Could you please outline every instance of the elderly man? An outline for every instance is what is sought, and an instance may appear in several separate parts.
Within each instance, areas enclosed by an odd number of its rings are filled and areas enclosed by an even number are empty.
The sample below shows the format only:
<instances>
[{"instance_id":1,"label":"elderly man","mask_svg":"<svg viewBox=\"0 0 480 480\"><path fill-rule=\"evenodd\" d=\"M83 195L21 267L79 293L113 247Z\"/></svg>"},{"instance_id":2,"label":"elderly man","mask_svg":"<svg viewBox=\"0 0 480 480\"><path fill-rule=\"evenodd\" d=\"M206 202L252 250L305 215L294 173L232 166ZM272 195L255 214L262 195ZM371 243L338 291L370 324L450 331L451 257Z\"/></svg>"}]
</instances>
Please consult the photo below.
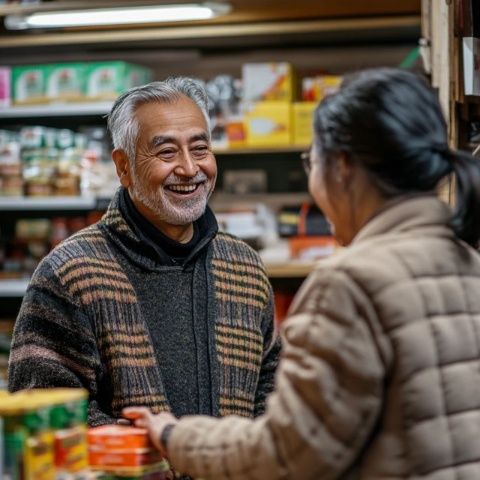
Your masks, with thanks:
<instances>
[{"instance_id":1,"label":"elderly man","mask_svg":"<svg viewBox=\"0 0 480 480\"><path fill-rule=\"evenodd\" d=\"M218 232L216 220L206 203L214 188L217 170L211 147L206 94L200 83L188 78L170 78L130 90L118 98L112 109L108 122L114 145L112 155L121 184L105 215L98 223L75 234L56 248L42 261L32 278L15 326L9 369L9 389L64 387L85 387L90 393L89 424L93 426L115 422L124 407L139 404L150 407L154 412L170 411L177 416L198 413L219 416L231 414L253 417L263 412L266 395L271 391L280 344L274 332L271 288L260 260L255 252L237 238Z\"/></svg>"}]
</instances>

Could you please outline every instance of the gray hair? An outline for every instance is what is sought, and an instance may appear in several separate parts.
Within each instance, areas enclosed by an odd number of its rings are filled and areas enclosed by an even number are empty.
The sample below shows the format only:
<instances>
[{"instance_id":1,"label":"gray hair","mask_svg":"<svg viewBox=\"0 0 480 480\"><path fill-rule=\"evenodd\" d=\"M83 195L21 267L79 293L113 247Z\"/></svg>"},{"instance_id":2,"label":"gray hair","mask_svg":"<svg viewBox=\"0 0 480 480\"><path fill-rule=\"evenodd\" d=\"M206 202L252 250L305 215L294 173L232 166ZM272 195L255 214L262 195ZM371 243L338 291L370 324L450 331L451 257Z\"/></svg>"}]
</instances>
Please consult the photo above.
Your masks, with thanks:
<instances>
[{"instance_id":1,"label":"gray hair","mask_svg":"<svg viewBox=\"0 0 480 480\"><path fill-rule=\"evenodd\" d=\"M156 81L142 86L131 88L117 98L108 117L108 128L111 135L114 148L124 150L131 162L135 157L136 143L139 131L139 125L135 115L135 110L139 105L152 102L158 102L171 103L177 101L182 95L192 100L201 110L205 118L210 136L210 121L208 111L208 97L202 82L198 80L186 77L170 77L162 81Z\"/></svg>"}]
</instances>

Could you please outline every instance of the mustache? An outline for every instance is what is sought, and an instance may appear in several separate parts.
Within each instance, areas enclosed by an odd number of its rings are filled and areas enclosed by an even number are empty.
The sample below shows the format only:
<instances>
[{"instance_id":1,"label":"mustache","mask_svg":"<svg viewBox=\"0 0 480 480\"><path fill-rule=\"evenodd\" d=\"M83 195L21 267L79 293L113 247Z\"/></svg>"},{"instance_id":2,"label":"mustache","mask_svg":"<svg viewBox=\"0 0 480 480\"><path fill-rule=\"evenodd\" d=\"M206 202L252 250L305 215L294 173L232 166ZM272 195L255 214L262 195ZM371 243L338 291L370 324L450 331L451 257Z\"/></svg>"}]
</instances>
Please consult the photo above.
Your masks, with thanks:
<instances>
[{"instance_id":1,"label":"mustache","mask_svg":"<svg viewBox=\"0 0 480 480\"><path fill-rule=\"evenodd\" d=\"M191 185L199 183L206 182L208 178L205 173L199 171L194 177L186 179L177 175L173 173L166 179L163 185L166 186L182 184L183 185Z\"/></svg>"}]
</instances>

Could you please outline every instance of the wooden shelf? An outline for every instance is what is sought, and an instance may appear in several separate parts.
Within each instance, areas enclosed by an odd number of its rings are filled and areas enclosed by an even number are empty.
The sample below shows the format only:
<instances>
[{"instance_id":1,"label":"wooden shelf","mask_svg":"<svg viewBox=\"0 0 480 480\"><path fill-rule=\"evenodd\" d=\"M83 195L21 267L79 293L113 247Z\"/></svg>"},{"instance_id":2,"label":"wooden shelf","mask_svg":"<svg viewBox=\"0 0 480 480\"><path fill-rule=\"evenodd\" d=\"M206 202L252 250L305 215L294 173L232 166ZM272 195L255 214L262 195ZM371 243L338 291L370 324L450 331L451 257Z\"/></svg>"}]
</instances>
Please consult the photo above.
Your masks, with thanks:
<instances>
[{"instance_id":1,"label":"wooden shelf","mask_svg":"<svg viewBox=\"0 0 480 480\"><path fill-rule=\"evenodd\" d=\"M306 277L314 268L317 262L313 262L289 261L291 262L271 263L266 264L267 273L270 278L301 278Z\"/></svg>"},{"instance_id":2,"label":"wooden shelf","mask_svg":"<svg viewBox=\"0 0 480 480\"><path fill-rule=\"evenodd\" d=\"M284 153L292 152L293 153L299 153L309 149L309 145L287 145L282 147L254 147L236 148L226 149L222 148L216 149L214 147L214 153L217 155L228 155L269 154L273 154L281 152Z\"/></svg>"},{"instance_id":3,"label":"wooden shelf","mask_svg":"<svg viewBox=\"0 0 480 480\"><path fill-rule=\"evenodd\" d=\"M413 30L419 30L420 24L420 15L399 15L397 16L382 16L366 18L350 18L279 21L249 22L241 24L219 24L212 22L206 25L185 25L172 27L152 28L138 28L75 32L65 31L50 33L40 33L33 35L15 34L1 36L0 49L6 49L27 47L68 46L105 44L129 45L146 43L154 43L158 45L164 42L181 41L191 45L198 45L199 41L205 40L210 44L216 44L220 38L224 43L231 39L237 41L247 38L265 38L273 36L308 35L322 36L330 40L332 36L339 39L344 39L346 35L355 35L359 37L374 37L380 33L388 32L389 36L401 35L405 30L410 35Z\"/></svg>"}]
</instances>

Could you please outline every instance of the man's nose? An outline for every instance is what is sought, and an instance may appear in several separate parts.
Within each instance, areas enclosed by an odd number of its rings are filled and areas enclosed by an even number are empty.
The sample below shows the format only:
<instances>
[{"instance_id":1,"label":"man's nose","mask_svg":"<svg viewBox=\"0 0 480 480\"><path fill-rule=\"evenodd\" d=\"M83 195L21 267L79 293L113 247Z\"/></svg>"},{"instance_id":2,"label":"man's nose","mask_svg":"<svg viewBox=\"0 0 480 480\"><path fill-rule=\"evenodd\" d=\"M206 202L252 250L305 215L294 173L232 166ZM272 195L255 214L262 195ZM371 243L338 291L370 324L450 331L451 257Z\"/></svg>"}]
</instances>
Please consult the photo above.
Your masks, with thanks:
<instances>
[{"instance_id":1,"label":"man's nose","mask_svg":"<svg viewBox=\"0 0 480 480\"><path fill-rule=\"evenodd\" d=\"M189 150L183 151L182 152L181 158L175 170L176 173L183 176L194 177L198 172L199 168L197 164L194 160Z\"/></svg>"}]
</instances>

